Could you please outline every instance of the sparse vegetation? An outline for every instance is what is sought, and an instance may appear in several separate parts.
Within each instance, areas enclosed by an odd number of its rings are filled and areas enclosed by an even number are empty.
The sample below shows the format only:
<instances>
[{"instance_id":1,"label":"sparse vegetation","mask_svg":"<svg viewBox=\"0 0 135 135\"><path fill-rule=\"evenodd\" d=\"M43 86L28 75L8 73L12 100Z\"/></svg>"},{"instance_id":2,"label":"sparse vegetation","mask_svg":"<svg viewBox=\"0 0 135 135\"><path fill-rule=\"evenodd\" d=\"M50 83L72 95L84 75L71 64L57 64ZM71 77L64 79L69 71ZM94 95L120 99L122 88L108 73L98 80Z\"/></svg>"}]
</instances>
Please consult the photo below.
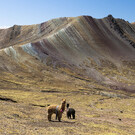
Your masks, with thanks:
<instances>
[{"instance_id":1,"label":"sparse vegetation","mask_svg":"<svg viewBox=\"0 0 135 135\"><path fill-rule=\"evenodd\" d=\"M59 89L60 93L43 93L39 91L7 90L1 90L0 95L5 97L9 97L12 99L18 101L15 103L8 101L1 101L0 108L0 114L1 122L0 120L1 128L0 132L2 135L5 131L5 134L32 134L36 135L41 134L77 134L95 134L103 135L112 134L119 135L117 134L128 135L133 135L134 131L135 121L134 113L135 113L134 107L135 99L133 98L127 99L129 98L121 98L123 99L117 97L113 98L109 98L105 96L90 94L92 93L76 93L70 92L64 93ZM66 113L63 114L62 123L54 122L48 122L47 117L46 107L50 104L54 103L59 104L59 103L63 97L67 99L68 102L72 104L72 105L76 110L76 120L70 120L66 118ZM53 116L52 120L55 120L55 116ZM4 129L6 125L6 131Z\"/></svg>"},{"instance_id":2,"label":"sparse vegetation","mask_svg":"<svg viewBox=\"0 0 135 135\"><path fill-rule=\"evenodd\" d=\"M103 19L95 19L89 16L81 16L74 18L62 18L54 19L44 23L30 26L15 26L5 30L1 30L0 45L1 50L0 51L0 135L50 135L54 134L63 135L112 135L133 135L135 132L135 109L134 111L135 105L135 59L135 53L132 47L134 44L133 37L130 37L130 32L134 33L133 29L129 28L129 24L123 20L116 19L110 15ZM67 119L65 112L63 115L62 122L55 122L55 115L53 115L53 122L48 122L47 117L47 106L54 103L59 104L63 97L76 111L76 119L74 120ZM8 34L3 35L3 31ZM127 29L123 29L125 25Z\"/></svg>"}]
</instances>

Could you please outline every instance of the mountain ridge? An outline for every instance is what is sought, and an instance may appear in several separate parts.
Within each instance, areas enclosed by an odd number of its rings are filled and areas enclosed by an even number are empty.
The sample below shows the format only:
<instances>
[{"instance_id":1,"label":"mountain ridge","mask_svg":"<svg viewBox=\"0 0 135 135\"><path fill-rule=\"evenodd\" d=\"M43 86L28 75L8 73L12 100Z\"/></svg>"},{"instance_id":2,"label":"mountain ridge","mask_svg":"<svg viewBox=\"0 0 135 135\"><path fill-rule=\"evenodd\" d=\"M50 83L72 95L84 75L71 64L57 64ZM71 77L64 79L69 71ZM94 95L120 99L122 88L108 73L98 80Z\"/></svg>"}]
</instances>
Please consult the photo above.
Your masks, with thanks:
<instances>
[{"instance_id":1,"label":"mountain ridge","mask_svg":"<svg viewBox=\"0 0 135 135\"><path fill-rule=\"evenodd\" d=\"M20 26L14 25L13 27L3 30L0 29L0 49L0 58L1 66L0 64L1 73L9 73L13 75L19 74L21 77L25 72L25 78L28 73L30 77L31 72L38 81L42 77L44 83L48 83L48 80L45 79L46 73L41 72L45 69L49 70L47 74L51 74L52 77L48 77L54 82L53 78L57 78L62 83L62 76L60 80L55 76L59 76L56 72L60 74L64 77L68 76L71 79L76 79L72 82L79 87L79 84L76 84L78 79L82 80L87 84L82 87L93 87L87 82L94 82L107 89L122 90L122 91L134 93L134 75L135 67L134 69L135 61L134 63L135 55L135 29L133 25L122 19L115 19L112 15L108 15L108 16L102 19L96 19L90 16L83 16L67 18L66 17L62 18L55 19L39 24L27 26ZM55 71L54 75L52 73ZM67 83L67 80L64 81ZM22 79L24 81L26 80Z\"/></svg>"},{"instance_id":2,"label":"mountain ridge","mask_svg":"<svg viewBox=\"0 0 135 135\"><path fill-rule=\"evenodd\" d=\"M8 33L10 34L6 37L9 37L9 40L7 40L11 42L12 38L13 40L15 36L16 37L22 33L23 37L26 33L24 32L27 32L27 36L32 30L33 29L38 29L35 27L40 27L41 30L37 31L39 32L33 31L33 33L35 32L37 34L42 33L44 30L43 25L47 23L59 20L64 21L66 20L66 22L64 23L69 24L71 20L72 21L75 21L75 19L83 17L86 17L84 16L80 16L76 17L62 17L50 20L46 22L41 23L41 24L25 25L15 25L9 28L5 29L0 29L0 33L2 33L1 35L1 37L3 33ZM115 20L123 21L126 22L125 20L121 19L116 19L111 15L109 15L106 17L102 19L107 19L105 20L109 19L111 21L110 25L112 25L111 23L117 24L116 23L116 22L119 23ZM101 19L97 19L90 16L87 16L97 20L103 20ZM3 31L8 31L8 30L12 32L5 32ZM0 46L3 46L1 45L2 43L0 42ZM129 24L127 25L129 25L131 24L127 22ZM135 23L130 23L132 24L133 24ZM3 36L5 36L4 34Z\"/></svg>"}]
</instances>

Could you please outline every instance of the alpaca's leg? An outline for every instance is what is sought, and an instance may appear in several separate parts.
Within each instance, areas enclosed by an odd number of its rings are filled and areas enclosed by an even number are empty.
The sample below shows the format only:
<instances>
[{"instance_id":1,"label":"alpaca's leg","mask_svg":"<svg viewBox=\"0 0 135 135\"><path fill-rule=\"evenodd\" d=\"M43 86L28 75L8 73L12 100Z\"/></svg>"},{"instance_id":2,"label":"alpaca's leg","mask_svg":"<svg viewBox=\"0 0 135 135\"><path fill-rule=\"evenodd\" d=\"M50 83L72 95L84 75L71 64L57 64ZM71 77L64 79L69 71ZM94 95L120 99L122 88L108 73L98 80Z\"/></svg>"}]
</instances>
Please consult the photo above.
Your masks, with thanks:
<instances>
[{"instance_id":1,"label":"alpaca's leg","mask_svg":"<svg viewBox=\"0 0 135 135\"><path fill-rule=\"evenodd\" d=\"M71 114L70 112L69 117L71 120Z\"/></svg>"},{"instance_id":2,"label":"alpaca's leg","mask_svg":"<svg viewBox=\"0 0 135 135\"><path fill-rule=\"evenodd\" d=\"M75 119L75 114L72 114L73 119Z\"/></svg>"},{"instance_id":3,"label":"alpaca's leg","mask_svg":"<svg viewBox=\"0 0 135 135\"><path fill-rule=\"evenodd\" d=\"M62 114L63 113L59 113L58 115L58 119L60 123L61 122Z\"/></svg>"},{"instance_id":4,"label":"alpaca's leg","mask_svg":"<svg viewBox=\"0 0 135 135\"><path fill-rule=\"evenodd\" d=\"M69 113L67 111L67 117L69 120Z\"/></svg>"},{"instance_id":5,"label":"alpaca's leg","mask_svg":"<svg viewBox=\"0 0 135 135\"><path fill-rule=\"evenodd\" d=\"M67 114L68 119L71 119L71 113L69 111Z\"/></svg>"},{"instance_id":6,"label":"alpaca's leg","mask_svg":"<svg viewBox=\"0 0 135 135\"><path fill-rule=\"evenodd\" d=\"M58 117L59 122L61 122L61 117Z\"/></svg>"},{"instance_id":7,"label":"alpaca's leg","mask_svg":"<svg viewBox=\"0 0 135 135\"><path fill-rule=\"evenodd\" d=\"M56 121L58 117L58 113L56 113Z\"/></svg>"},{"instance_id":8,"label":"alpaca's leg","mask_svg":"<svg viewBox=\"0 0 135 135\"><path fill-rule=\"evenodd\" d=\"M51 121L51 118L52 114L50 112L48 115L48 121Z\"/></svg>"}]
</instances>

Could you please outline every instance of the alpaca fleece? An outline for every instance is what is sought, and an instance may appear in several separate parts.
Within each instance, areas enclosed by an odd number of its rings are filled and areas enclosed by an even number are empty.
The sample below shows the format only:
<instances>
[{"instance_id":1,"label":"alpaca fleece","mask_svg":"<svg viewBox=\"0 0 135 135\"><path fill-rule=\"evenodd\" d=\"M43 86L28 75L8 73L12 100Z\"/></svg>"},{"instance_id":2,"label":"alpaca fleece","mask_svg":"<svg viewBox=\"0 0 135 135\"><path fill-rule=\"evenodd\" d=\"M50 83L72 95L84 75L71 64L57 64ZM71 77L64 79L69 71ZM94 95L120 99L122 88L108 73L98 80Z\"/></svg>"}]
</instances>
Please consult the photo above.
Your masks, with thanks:
<instances>
[{"instance_id":1,"label":"alpaca fleece","mask_svg":"<svg viewBox=\"0 0 135 135\"><path fill-rule=\"evenodd\" d=\"M57 120L57 117L60 122L62 117L62 113L63 113L65 109L66 99L62 99L61 105L51 105L47 108L48 114L48 121L51 121L52 114L56 114L56 118Z\"/></svg>"},{"instance_id":2,"label":"alpaca fleece","mask_svg":"<svg viewBox=\"0 0 135 135\"><path fill-rule=\"evenodd\" d=\"M70 118L71 120L71 115L74 120L75 118L75 109L71 108L69 108L69 104L67 104L67 118Z\"/></svg>"}]
</instances>

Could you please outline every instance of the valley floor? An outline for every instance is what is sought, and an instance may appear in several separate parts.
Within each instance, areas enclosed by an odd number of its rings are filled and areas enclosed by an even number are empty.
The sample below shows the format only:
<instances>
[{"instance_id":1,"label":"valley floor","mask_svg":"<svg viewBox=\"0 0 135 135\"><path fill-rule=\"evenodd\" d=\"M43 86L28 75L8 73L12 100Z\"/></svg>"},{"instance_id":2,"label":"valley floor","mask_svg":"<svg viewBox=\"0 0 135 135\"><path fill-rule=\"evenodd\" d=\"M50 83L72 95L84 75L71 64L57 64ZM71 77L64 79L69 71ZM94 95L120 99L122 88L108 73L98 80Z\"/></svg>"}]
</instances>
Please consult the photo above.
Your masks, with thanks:
<instances>
[{"instance_id":1,"label":"valley floor","mask_svg":"<svg viewBox=\"0 0 135 135\"><path fill-rule=\"evenodd\" d=\"M1 90L0 93L0 135L46 135L44 134L50 135L54 134L59 135L91 135L134 135L135 131L134 126L135 128L135 99L131 97L129 98L122 98L116 97L112 98L106 96L96 95L89 92L80 92L74 91L70 92L56 91L35 91L37 90L29 91L25 91L21 90L21 92L18 90ZM67 102L71 104L69 106L75 108L76 112L76 120L70 120L66 118L66 113L65 111L62 118L62 122L55 121L55 115L53 115L52 122L48 122L47 117L47 112L46 107L50 104L60 104L62 98L66 98Z\"/></svg>"}]
</instances>

